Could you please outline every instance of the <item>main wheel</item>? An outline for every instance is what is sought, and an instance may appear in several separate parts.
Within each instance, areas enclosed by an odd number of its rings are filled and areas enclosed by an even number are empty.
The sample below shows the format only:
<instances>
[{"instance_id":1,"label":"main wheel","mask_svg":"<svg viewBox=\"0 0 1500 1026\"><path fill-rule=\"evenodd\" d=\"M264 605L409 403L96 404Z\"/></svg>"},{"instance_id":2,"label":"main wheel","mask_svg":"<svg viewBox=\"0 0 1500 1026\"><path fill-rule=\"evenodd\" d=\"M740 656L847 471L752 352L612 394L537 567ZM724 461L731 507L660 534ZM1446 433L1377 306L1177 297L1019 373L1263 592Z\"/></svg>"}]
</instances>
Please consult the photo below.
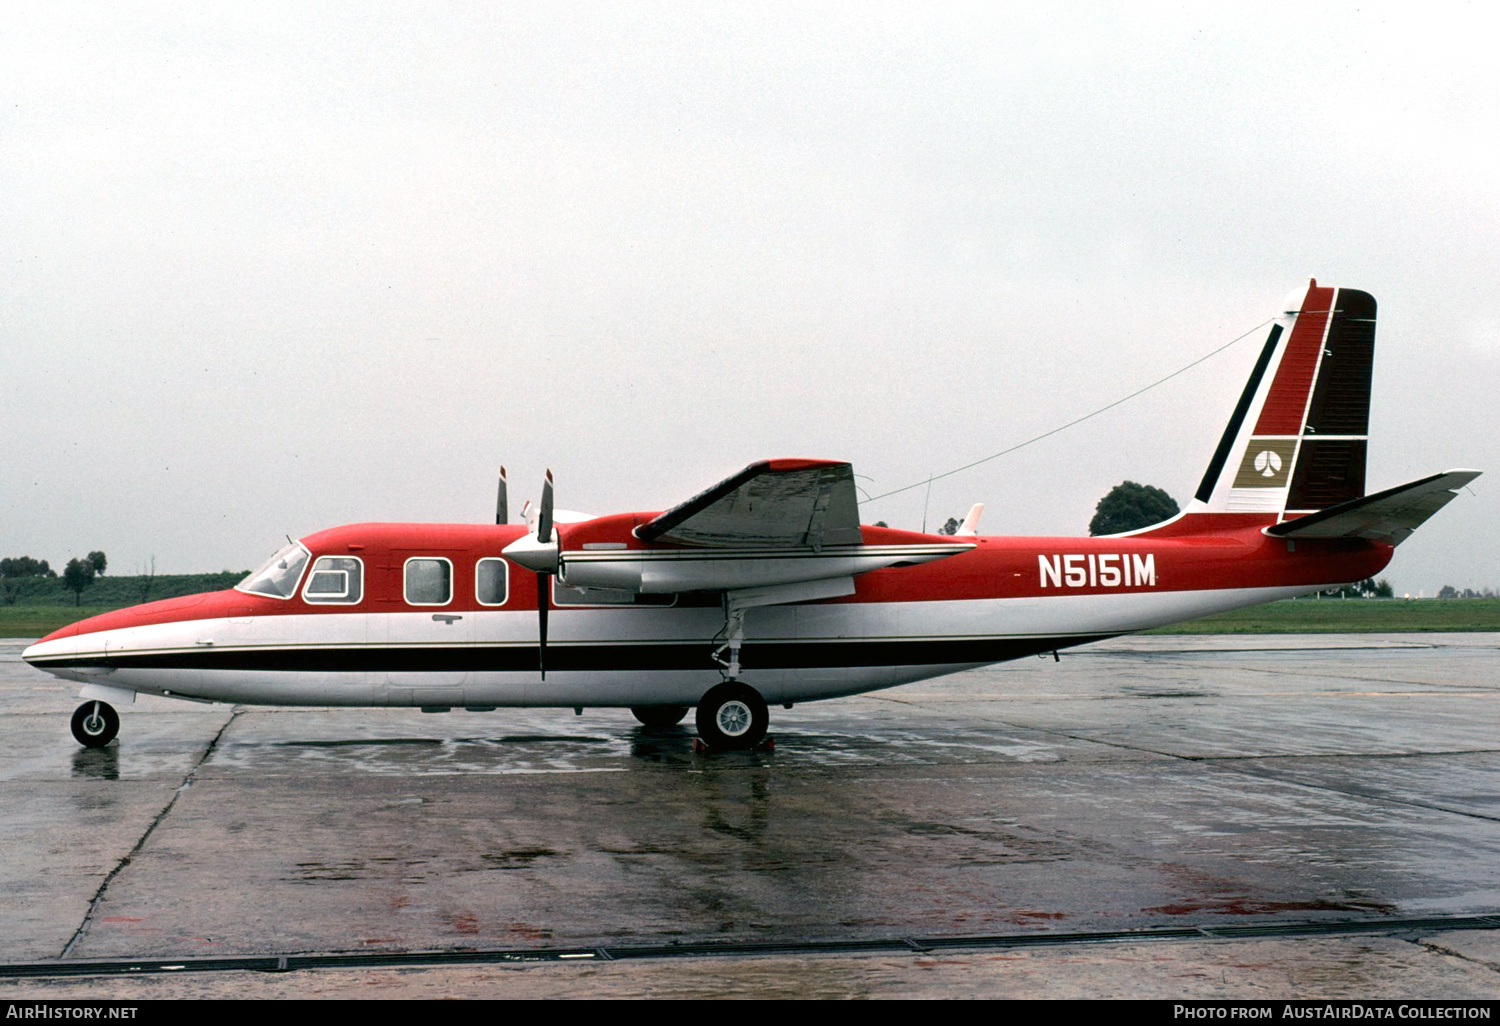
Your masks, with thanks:
<instances>
[{"instance_id":1,"label":"main wheel","mask_svg":"<svg viewBox=\"0 0 1500 1026\"><path fill-rule=\"evenodd\" d=\"M696 724L700 739L712 750L743 750L752 748L759 744L766 734L769 724L769 714L766 702L754 689L738 681L726 681L709 690L696 706Z\"/></svg>"},{"instance_id":2,"label":"main wheel","mask_svg":"<svg viewBox=\"0 0 1500 1026\"><path fill-rule=\"evenodd\" d=\"M72 717L71 728L74 737L81 744L90 748L102 748L115 738L118 732L120 723L118 713L108 704L101 701L89 701L78 707Z\"/></svg>"},{"instance_id":3,"label":"main wheel","mask_svg":"<svg viewBox=\"0 0 1500 1026\"><path fill-rule=\"evenodd\" d=\"M688 712L687 706L659 705L656 706L639 706L631 707L632 714L638 721L647 727L654 728L664 728L678 724Z\"/></svg>"}]
</instances>

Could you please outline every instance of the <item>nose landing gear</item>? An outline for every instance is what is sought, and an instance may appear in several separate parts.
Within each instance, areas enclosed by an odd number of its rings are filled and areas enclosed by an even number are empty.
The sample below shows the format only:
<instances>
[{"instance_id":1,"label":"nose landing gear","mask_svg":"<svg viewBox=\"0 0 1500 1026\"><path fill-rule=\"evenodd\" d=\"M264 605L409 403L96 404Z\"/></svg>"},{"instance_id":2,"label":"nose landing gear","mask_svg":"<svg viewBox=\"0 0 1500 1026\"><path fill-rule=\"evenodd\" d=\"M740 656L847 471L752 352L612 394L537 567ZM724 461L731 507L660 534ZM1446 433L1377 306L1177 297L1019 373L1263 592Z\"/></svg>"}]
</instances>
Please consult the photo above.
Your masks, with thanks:
<instances>
[{"instance_id":1,"label":"nose landing gear","mask_svg":"<svg viewBox=\"0 0 1500 1026\"><path fill-rule=\"evenodd\" d=\"M118 714L113 707L103 701L88 701L78 707L72 716L71 729L74 737L80 744L90 748L102 748L115 738L118 733L120 722Z\"/></svg>"}]
</instances>

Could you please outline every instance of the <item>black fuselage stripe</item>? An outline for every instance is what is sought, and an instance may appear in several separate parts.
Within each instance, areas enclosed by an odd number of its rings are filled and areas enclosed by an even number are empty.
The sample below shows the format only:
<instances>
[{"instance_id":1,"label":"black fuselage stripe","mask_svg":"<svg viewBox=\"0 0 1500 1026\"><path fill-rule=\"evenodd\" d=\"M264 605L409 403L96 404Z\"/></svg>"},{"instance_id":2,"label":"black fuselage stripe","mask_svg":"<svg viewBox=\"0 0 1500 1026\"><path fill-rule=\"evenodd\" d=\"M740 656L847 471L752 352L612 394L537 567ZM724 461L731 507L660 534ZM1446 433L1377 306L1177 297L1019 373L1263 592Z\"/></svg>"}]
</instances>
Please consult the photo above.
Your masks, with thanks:
<instances>
[{"instance_id":1,"label":"black fuselage stripe","mask_svg":"<svg viewBox=\"0 0 1500 1026\"><path fill-rule=\"evenodd\" d=\"M328 648L294 647L236 650L210 650L37 659L36 666L48 669L137 669L287 672L534 672L538 664L537 646L450 646L425 648ZM1112 635L1109 634L959 640L814 643L748 643L741 649L740 662L745 670L995 663L1099 640ZM546 656L548 671L718 670L710 645L698 642L636 645L548 645Z\"/></svg>"}]
</instances>

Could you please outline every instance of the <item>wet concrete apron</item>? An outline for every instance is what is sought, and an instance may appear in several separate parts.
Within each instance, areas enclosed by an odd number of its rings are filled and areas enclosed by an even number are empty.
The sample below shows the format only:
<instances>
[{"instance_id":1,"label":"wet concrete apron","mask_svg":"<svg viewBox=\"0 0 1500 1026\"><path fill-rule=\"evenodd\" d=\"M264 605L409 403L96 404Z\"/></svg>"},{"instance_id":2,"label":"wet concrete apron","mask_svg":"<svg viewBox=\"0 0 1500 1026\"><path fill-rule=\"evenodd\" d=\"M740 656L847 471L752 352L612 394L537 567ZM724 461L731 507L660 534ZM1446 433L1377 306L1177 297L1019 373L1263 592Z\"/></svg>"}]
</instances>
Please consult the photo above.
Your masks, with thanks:
<instances>
[{"instance_id":1,"label":"wet concrete apron","mask_svg":"<svg viewBox=\"0 0 1500 1026\"><path fill-rule=\"evenodd\" d=\"M773 710L774 752L695 756L689 729L647 730L621 711L505 711L427 716L409 711L237 709L148 700L122 711L121 740L103 751L81 751L67 734L75 690L19 663L19 643L0 646L1 927L5 961L690 944L864 940L1246 924L1300 924L1500 913L1499 636L1444 636L1124 639L1047 661L1029 660L858 698ZM1481 994L1494 974L1481 957L1459 967ZM1029 973L1052 964L1028 951Z\"/></svg>"}]
</instances>

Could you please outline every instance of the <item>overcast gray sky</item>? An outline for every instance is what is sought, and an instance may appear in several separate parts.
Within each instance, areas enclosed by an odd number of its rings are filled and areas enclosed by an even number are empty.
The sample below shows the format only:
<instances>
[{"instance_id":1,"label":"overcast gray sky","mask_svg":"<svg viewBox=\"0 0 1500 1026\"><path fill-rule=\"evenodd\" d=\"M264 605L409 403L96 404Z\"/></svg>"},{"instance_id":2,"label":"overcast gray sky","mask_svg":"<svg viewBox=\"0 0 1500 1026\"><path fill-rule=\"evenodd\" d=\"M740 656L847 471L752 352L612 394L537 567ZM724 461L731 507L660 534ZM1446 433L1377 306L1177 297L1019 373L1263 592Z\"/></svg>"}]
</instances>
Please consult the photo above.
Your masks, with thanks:
<instances>
[{"instance_id":1,"label":"overcast gray sky","mask_svg":"<svg viewBox=\"0 0 1500 1026\"><path fill-rule=\"evenodd\" d=\"M593 512L665 508L759 457L849 458L872 496L948 470L1057 426L1169 373L1263 321L1307 277L1372 292L1380 305L1369 477L1371 490L1456 466L1492 471L1399 550L1388 576L1399 590L1500 586L1496 395L1500 380L1500 79L1493 9L1483 4L1055 4L237 3L5 4L0 59L0 374L3 378L0 549L52 561L103 548L120 574L155 556L160 573L249 568L290 535L360 520L482 521L492 514L494 470L509 465L515 506L554 468L561 506ZM1256 354L1249 339L1150 394L1027 449L932 485L930 524L985 501L984 532L1082 534L1099 496L1124 478L1159 485L1184 502L1194 490ZM864 520L920 527L924 489L864 505Z\"/></svg>"}]
</instances>

